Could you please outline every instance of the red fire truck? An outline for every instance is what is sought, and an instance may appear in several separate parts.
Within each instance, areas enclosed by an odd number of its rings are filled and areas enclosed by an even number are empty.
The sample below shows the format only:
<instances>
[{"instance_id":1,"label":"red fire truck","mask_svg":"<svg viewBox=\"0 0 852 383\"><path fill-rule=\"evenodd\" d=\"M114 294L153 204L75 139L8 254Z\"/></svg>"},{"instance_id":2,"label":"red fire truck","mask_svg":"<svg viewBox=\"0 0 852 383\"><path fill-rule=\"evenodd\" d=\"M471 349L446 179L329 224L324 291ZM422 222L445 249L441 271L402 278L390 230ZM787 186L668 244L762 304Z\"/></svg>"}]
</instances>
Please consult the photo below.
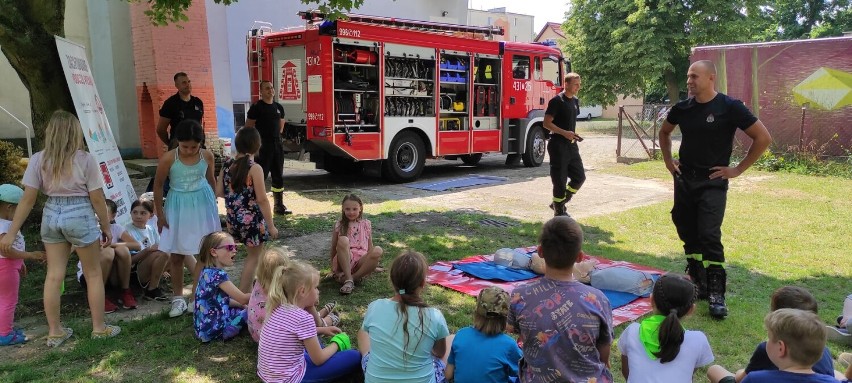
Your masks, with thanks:
<instances>
[{"instance_id":1,"label":"red fire truck","mask_svg":"<svg viewBox=\"0 0 852 383\"><path fill-rule=\"evenodd\" d=\"M252 101L258 100L260 80L271 80L277 90L276 99L284 107L286 114L285 148L289 151L307 151L318 167L333 173L349 173L361 171L397 182L414 180L420 176L427 158L461 159L466 164L478 164L483 153L498 152L507 155L507 164L520 162L529 167L541 165L545 154L545 133L542 123L547 102L560 91L565 71L564 60L559 49L541 44L492 41L489 36L502 33L502 29L355 15L335 21L323 20L323 15L313 12L299 12L307 26L275 33L266 27L251 29L247 41Z\"/></svg>"}]
</instances>

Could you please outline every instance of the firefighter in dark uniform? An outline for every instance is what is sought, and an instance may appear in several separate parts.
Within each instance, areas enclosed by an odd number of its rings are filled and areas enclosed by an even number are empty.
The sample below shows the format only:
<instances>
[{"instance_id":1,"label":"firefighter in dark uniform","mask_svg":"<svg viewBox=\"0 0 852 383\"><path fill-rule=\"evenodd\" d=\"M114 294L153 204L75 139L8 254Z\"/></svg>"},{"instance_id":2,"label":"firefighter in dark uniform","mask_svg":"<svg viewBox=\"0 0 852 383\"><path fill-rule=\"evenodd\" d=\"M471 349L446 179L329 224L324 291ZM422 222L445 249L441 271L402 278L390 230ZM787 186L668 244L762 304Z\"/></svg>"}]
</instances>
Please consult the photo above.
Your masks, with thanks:
<instances>
[{"instance_id":1,"label":"firefighter in dark uniform","mask_svg":"<svg viewBox=\"0 0 852 383\"><path fill-rule=\"evenodd\" d=\"M687 272L699 290L699 297L709 300L709 313L713 318L724 319L728 312L725 299L727 277L724 265L724 250L721 240L721 227L724 217L729 179L739 176L757 160L771 143L771 136L761 121L750 112L743 102L715 91L716 68L712 62L704 60L692 64L689 69L687 82L690 98L673 106L662 126L659 135L660 146L666 166L674 177L674 205L671 213L673 222L682 241L687 260ZM753 140L744 159L735 166L730 166L734 135L739 128ZM682 135L678 159L673 159L671 135L675 127L679 125Z\"/></svg>"},{"instance_id":2,"label":"firefighter in dark uniform","mask_svg":"<svg viewBox=\"0 0 852 383\"><path fill-rule=\"evenodd\" d=\"M285 125L285 113L283 107L278 103L274 101L274 90L271 82L263 80L260 84L260 91L261 99L251 106L247 113L246 127L255 127L261 135L262 144L256 161L262 168L265 179L271 172L271 188L274 198L274 213L279 214L289 214L293 213L283 204L283 165L284 159L283 155L282 138Z\"/></svg>"},{"instance_id":3,"label":"firefighter in dark uniform","mask_svg":"<svg viewBox=\"0 0 852 383\"><path fill-rule=\"evenodd\" d=\"M200 98L191 95L192 89L190 80L185 72L180 72L174 75L175 88L179 91L167 99L163 104L159 112L160 117L156 129L158 136L164 144L168 146L171 151L177 144L171 141L176 127L179 123L185 119L193 119L201 123L203 118L204 110L203 104Z\"/></svg>"},{"instance_id":4,"label":"firefighter in dark uniform","mask_svg":"<svg viewBox=\"0 0 852 383\"><path fill-rule=\"evenodd\" d=\"M581 79L578 74L571 72L565 78L565 87L564 91L551 99L545 113L543 126L552 133L547 148L550 160L550 173L553 189L553 198L550 206L554 211L555 216L567 215L566 204L580 188L586 179L585 173L577 142L583 140L576 133L576 119L579 112L579 102L576 97L581 85Z\"/></svg>"},{"instance_id":5,"label":"firefighter in dark uniform","mask_svg":"<svg viewBox=\"0 0 852 383\"><path fill-rule=\"evenodd\" d=\"M163 104L159 112L159 119L156 127L156 131L159 138L170 150L176 148L178 143L173 141L174 132L178 124L185 119L193 119L201 123L203 122L204 107L200 98L191 95L192 89L191 82L186 73L182 72L178 72L173 77L177 93L169 97ZM164 184L164 196L168 193L169 187L169 180L167 177ZM153 177L145 190L149 192L153 190Z\"/></svg>"}]
</instances>

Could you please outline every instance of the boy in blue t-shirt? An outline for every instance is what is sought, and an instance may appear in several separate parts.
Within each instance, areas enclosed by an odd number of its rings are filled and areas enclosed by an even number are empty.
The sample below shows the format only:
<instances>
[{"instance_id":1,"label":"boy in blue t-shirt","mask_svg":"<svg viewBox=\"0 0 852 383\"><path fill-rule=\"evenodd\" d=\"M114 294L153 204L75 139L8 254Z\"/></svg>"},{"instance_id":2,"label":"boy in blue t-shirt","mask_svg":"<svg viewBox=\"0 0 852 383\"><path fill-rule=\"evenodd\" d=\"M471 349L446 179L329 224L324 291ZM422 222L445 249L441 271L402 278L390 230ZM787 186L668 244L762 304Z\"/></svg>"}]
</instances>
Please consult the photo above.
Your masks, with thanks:
<instances>
[{"instance_id":1,"label":"boy in blue t-shirt","mask_svg":"<svg viewBox=\"0 0 852 383\"><path fill-rule=\"evenodd\" d=\"M814 312L784 308L772 312L767 315L764 322L768 335L768 340L765 347L769 358L779 370L765 370L751 372L743 379L743 383L765 383L784 382L795 383L799 382L830 383L839 382L835 377L813 372L813 367L822 357L826 339L826 332L823 324Z\"/></svg>"},{"instance_id":2,"label":"boy in blue t-shirt","mask_svg":"<svg viewBox=\"0 0 852 383\"><path fill-rule=\"evenodd\" d=\"M445 373L445 378L456 383L476 382L489 383L505 383L518 377L518 362L521 357L521 350L514 339L503 333L507 323L507 317L509 310L509 294L498 287L493 286L483 289L478 295L476 308L474 314L474 325L459 330L453 340Z\"/></svg>"}]
</instances>

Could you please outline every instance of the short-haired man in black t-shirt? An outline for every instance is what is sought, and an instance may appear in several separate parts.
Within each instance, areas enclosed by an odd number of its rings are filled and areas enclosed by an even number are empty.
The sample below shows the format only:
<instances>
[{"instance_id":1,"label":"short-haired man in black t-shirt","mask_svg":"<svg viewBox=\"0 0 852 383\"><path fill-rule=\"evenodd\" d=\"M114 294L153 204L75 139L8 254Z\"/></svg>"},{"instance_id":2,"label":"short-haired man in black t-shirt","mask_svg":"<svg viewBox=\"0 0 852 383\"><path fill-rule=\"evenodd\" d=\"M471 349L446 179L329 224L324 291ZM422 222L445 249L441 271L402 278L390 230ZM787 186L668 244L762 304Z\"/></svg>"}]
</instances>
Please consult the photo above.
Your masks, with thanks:
<instances>
[{"instance_id":1,"label":"short-haired man in black t-shirt","mask_svg":"<svg viewBox=\"0 0 852 383\"><path fill-rule=\"evenodd\" d=\"M274 198L274 210L276 214L289 214L293 213L283 204L283 149L281 141L285 125L285 113L283 107L278 103L274 101L274 89L271 81L260 81L260 99L250 107L247 113L246 127L254 127L260 132L262 144L256 161L262 168L265 179L271 172L271 188Z\"/></svg>"},{"instance_id":2,"label":"short-haired man in black t-shirt","mask_svg":"<svg viewBox=\"0 0 852 383\"><path fill-rule=\"evenodd\" d=\"M579 112L579 102L576 97L581 85L581 79L578 74L573 72L566 75L564 91L550 100L545 113L543 126L552 133L547 148L550 160L550 174L552 182L553 198L550 206L554 211L555 216L567 215L566 204L580 188L586 179L585 173L577 142L583 140L576 133L576 119Z\"/></svg>"},{"instance_id":3,"label":"short-haired man in black t-shirt","mask_svg":"<svg viewBox=\"0 0 852 383\"><path fill-rule=\"evenodd\" d=\"M201 123L203 118L204 110L203 104L200 98L191 95L192 89L191 82L186 73L182 72L178 72L174 76L175 87L178 89L177 93L169 97L163 104L159 112L160 117L157 124L156 130L158 135L162 142L172 149L177 145L172 140L176 126L185 119L193 119Z\"/></svg>"},{"instance_id":4,"label":"short-haired man in black t-shirt","mask_svg":"<svg viewBox=\"0 0 852 383\"><path fill-rule=\"evenodd\" d=\"M728 179L737 177L752 165L771 144L771 136L762 122L750 112L743 102L732 98L715 90L716 68L712 61L702 60L694 63L689 67L687 85L691 97L674 105L662 125L659 135L660 146L666 166L674 178L674 205L671 213L673 222L682 241L687 260L687 272L699 289L699 297L709 299L709 312L712 317L722 319L728 314L725 302L726 278L724 250L721 240L721 226L725 213ZM744 159L735 166L730 166L734 135L739 128L753 140ZM673 159L671 149L672 144L671 135L676 125L680 127L682 139L679 151L679 159Z\"/></svg>"}]
</instances>

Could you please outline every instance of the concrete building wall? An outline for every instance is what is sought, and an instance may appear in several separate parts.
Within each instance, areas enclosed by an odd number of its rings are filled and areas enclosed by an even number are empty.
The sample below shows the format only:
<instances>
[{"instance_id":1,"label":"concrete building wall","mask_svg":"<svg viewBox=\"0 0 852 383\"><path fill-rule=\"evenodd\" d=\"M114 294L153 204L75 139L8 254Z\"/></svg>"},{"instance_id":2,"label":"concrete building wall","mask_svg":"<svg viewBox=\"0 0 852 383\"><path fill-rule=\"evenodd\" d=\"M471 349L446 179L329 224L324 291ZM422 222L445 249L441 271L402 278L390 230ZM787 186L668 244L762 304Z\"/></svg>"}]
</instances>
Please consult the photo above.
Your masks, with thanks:
<instances>
[{"instance_id":1,"label":"concrete building wall","mask_svg":"<svg viewBox=\"0 0 852 383\"><path fill-rule=\"evenodd\" d=\"M503 27L505 31L503 36L495 36L495 40L504 41L527 42L531 42L535 36L534 29L534 16L514 13L506 12L505 8L494 8L496 9L485 10L467 9L467 24L474 26L494 26Z\"/></svg>"}]
</instances>

